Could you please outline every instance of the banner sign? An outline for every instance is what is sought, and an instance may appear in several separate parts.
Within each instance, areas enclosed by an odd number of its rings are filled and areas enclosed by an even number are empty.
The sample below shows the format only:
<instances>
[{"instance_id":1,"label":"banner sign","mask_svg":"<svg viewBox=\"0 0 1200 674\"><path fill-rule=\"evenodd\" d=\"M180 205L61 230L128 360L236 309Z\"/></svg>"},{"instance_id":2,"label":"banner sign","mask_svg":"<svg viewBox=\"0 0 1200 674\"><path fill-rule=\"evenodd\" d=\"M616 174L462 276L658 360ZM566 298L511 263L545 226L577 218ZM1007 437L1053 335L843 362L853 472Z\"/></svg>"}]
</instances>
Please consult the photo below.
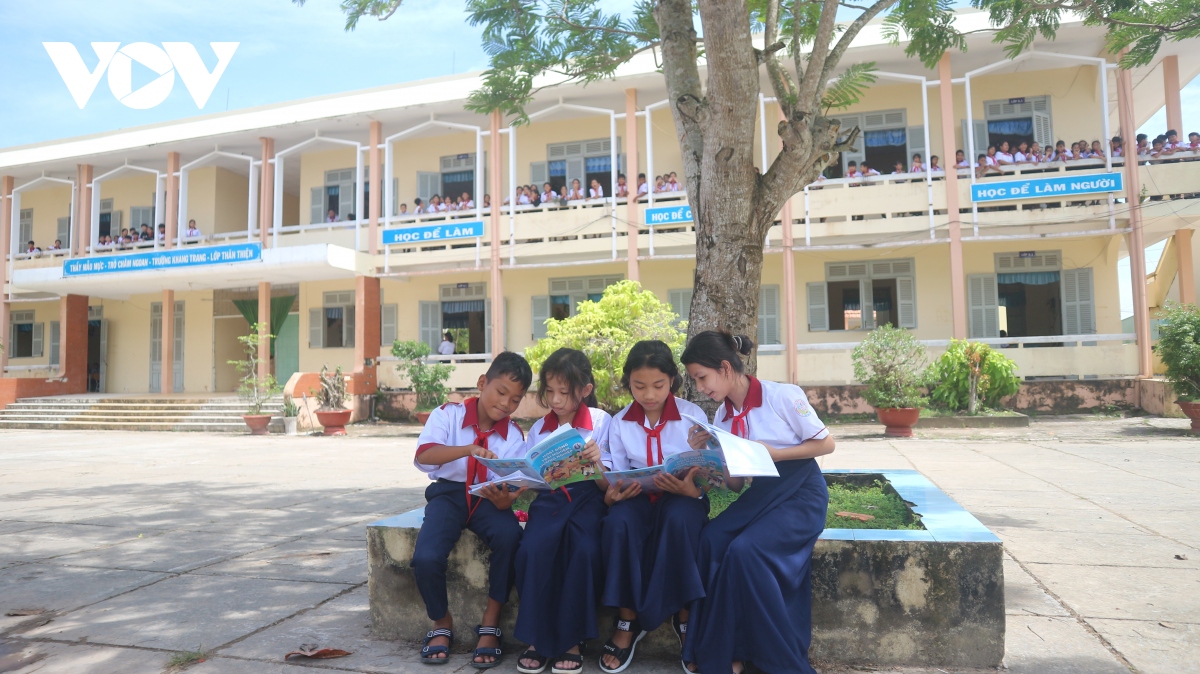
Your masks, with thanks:
<instances>
[{"instance_id":1,"label":"banner sign","mask_svg":"<svg viewBox=\"0 0 1200 674\"><path fill-rule=\"evenodd\" d=\"M689 223L693 221L692 207L685 205L683 206L665 207L647 208L645 212L645 224L652 227L657 226Z\"/></svg>"},{"instance_id":2,"label":"banner sign","mask_svg":"<svg viewBox=\"0 0 1200 674\"><path fill-rule=\"evenodd\" d=\"M469 221L427 226L391 229L383 230L383 241L384 245L427 242L455 239L483 237L484 225L482 221Z\"/></svg>"},{"instance_id":3,"label":"banner sign","mask_svg":"<svg viewBox=\"0 0 1200 674\"><path fill-rule=\"evenodd\" d=\"M197 267L222 264L258 261L262 258L262 243L253 242L204 247L187 247L128 254L118 254L63 260L63 276L83 276L108 273Z\"/></svg>"},{"instance_id":4,"label":"banner sign","mask_svg":"<svg viewBox=\"0 0 1200 674\"><path fill-rule=\"evenodd\" d=\"M991 181L972 185L972 201L977 202L1030 199L1099 193L1118 192L1123 190L1122 173L1104 173L1065 177L1034 178L996 182Z\"/></svg>"}]
</instances>

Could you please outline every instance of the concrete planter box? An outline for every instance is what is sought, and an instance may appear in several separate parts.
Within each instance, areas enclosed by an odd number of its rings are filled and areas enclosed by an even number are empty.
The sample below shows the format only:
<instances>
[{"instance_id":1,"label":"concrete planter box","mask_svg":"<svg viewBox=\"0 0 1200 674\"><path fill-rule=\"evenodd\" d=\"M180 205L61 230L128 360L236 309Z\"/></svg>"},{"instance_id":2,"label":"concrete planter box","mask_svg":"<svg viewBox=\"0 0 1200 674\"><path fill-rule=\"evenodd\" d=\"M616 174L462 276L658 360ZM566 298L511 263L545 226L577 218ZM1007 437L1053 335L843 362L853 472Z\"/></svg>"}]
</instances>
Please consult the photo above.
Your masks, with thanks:
<instances>
[{"instance_id":1,"label":"concrete planter box","mask_svg":"<svg viewBox=\"0 0 1200 674\"><path fill-rule=\"evenodd\" d=\"M817 544L813 559L814 640L811 657L825 661L883 666L989 667L1001 664L1004 651L1004 591L1001 542L976 519L916 471L857 471L827 471L827 480L869 484L877 479L885 481L921 515L925 531L826 529ZM380 637L417 643L430 627L409 564L424 511L416 510L367 525L369 597L373 631ZM475 643L468 630L477 622L486 598L488 549L470 532L465 530L448 563L449 602L460 631L467 637L456 640L455 652L469 652ZM642 640L637 655L678 658L678 643L668 624ZM514 593L501 624L508 640L511 636L518 601ZM601 617L601 644L612 621L610 611Z\"/></svg>"},{"instance_id":2,"label":"concrete planter box","mask_svg":"<svg viewBox=\"0 0 1200 674\"><path fill-rule=\"evenodd\" d=\"M923 429L934 428L1017 428L1029 426L1029 417L1023 414L1016 413L1005 416L951 416L921 417L914 427Z\"/></svg>"}]
</instances>

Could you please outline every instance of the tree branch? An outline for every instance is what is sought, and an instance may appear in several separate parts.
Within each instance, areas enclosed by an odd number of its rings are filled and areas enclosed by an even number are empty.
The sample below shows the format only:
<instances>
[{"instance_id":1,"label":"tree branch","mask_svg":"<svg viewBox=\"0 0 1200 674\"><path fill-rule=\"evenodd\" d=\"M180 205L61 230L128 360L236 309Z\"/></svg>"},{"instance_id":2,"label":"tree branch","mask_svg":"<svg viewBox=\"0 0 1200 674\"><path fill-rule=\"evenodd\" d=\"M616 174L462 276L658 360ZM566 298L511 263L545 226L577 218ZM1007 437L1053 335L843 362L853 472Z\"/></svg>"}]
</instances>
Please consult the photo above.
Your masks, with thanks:
<instances>
[{"instance_id":1,"label":"tree branch","mask_svg":"<svg viewBox=\"0 0 1200 674\"><path fill-rule=\"evenodd\" d=\"M694 25L690 0L657 0L654 13L660 32L663 72L680 145L687 189L699 191L701 165L704 147L704 137L702 128L703 92L697 64L697 35Z\"/></svg>"},{"instance_id":2,"label":"tree branch","mask_svg":"<svg viewBox=\"0 0 1200 674\"><path fill-rule=\"evenodd\" d=\"M796 101L795 86L790 75L782 65L777 56L777 52L786 45L778 38L778 31L781 0L768 0L765 24L765 36L764 43L766 47L758 54L760 62L765 63L768 76L780 107L789 118L794 114Z\"/></svg>"},{"instance_id":3,"label":"tree branch","mask_svg":"<svg viewBox=\"0 0 1200 674\"><path fill-rule=\"evenodd\" d=\"M819 109L820 93L824 81L829 78L823 74L830 56L829 48L836 25L835 21L838 4L837 0L824 0L815 38L798 92L798 104L804 112L812 113Z\"/></svg>"},{"instance_id":4,"label":"tree branch","mask_svg":"<svg viewBox=\"0 0 1200 674\"><path fill-rule=\"evenodd\" d=\"M842 56L862 29L867 23L897 2L897 0L878 0L869 9L854 20L846 29L839 39L836 45L830 53L823 66L816 93L818 102L825 86L832 75Z\"/></svg>"}]
</instances>

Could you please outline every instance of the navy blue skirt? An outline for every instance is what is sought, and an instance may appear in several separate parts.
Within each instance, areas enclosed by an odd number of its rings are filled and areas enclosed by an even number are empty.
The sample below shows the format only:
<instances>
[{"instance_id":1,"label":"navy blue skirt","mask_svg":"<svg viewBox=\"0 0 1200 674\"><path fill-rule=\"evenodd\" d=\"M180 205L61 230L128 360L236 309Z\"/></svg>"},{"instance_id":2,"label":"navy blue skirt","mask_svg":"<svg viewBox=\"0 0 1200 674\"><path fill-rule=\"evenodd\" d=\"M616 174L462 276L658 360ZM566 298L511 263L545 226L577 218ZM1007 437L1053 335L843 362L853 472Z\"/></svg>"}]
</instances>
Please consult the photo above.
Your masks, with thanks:
<instances>
[{"instance_id":1,"label":"navy blue skirt","mask_svg":"<svg viewBox=\"0 0 1200 674\"><path fill-rule=\"evenodd\" d=\"M582 641L598 637L597 619L598 599L603 577L600 537L601 524L606 512L603 494L591 480L566 486L570 496L560 490L540 493L530 506L529 516L516 558L516 587L521 601L514 632L516 638L552 658L562 655Z\"/></svg>"},{"instance_id":2,"label":"navy blue skirt","mask_svg":"<svg viewBox=\"0 0 1200 674\"><path fill-rule=\"evenodd\" d=\"M699 565L705 588L705 597L692 603L683 659L696 663L703 674L728 672L733 661L753 662L759 669L772 673L793 672L816 674L807 659L811 640L811 559L814 546L824 527L828 498L825 481L815 459L778 462L780 478L755 478L750 489L705 528L700 536Z\"/></svg>"},{"instance_id":3,"label":"navy blue skirt","mask_svg":"<svg viewBox=\"0 0 1200 674\"><path fill-rule=\"evenodd\" d=\"M708 519L709 503L707 498L698 499L663 493L656 503L643 494L631 499L614 503L604 521L602 541L605 561L605 587L601 602L605 605L636 610L643 629L653 630L695 599L705 596L697 561L697 552L701 531Z\"/></svg>"}]
</instances>

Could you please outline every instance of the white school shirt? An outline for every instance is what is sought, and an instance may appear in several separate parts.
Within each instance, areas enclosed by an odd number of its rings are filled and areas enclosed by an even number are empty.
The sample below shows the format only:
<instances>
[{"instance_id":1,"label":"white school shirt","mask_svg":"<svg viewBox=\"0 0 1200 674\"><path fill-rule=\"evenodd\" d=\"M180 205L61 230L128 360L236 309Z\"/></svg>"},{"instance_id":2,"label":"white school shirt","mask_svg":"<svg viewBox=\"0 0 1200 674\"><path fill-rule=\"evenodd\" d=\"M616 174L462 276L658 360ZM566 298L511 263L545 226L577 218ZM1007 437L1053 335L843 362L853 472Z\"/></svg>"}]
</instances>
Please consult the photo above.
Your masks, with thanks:
<instances>
[{"instance_id":1,"label":"white school shirt","mask_svg":"<svg viewBox=\"0 0 1200 674\"><path fill-rule=\"evenodd\" d=\"M1013 156L1013 160L1017 163L1023 163L1031 160L1031 157L1019 151L1017 151Z\"/></svg>"},{"instance_id":2,"label":"white school shirt","mask_svg":"<svg viewBox=\"0 0 1200 674\"><path fill-rule=\"evenodd\" d=\"M566 196L567 200L579 200L584 198L581 192L573 188L569 190Z\"/></svg>"},{"instance_id":3,"label":"white school shirt","mask_svg":"<svg viewBox=\"0 0 1200 674\"><path fill-rule=\"evenodd\" d=\"M589 188L589 194L590 198L600 198L604 197L603 187L597 187L595 188Z\"/></svg>"},{"instance_id":4,"label":"white school shirt","mask_svg":"<svg viewBox=\"0 0 1200 674\"><path fill-rule=\"evenodd\" d=\"M995 157L998 165L999 160L1003 160L1009 163L1013 163L1014 159L1013 155L1009 153L1000 152L998 151Z\"/></svg>"},{"instance_id":5,"label":"white school shirt","mask_svg":"<svg viewBox=\"0 0 1200 674\"><path fill-rule=\"evenodd\" d=\"M197 237L201 236L200 230L196 228L187 228L185 236L190 237Z\"/></svg>"},{"instance_id":6,"label":"white school shirt","mask_svg":"<svg viewBox=\"0 0 1200 674\"><path fill-rule=\"evenodd\" d=\"M557 193L552 190L551 191L542 193L540 200L543 204L552 201L559 199Z\"/></svg>"},{"instance_id":7,"label":"white school shirt","mask_svg":"<svg viewBox=\"0 0 1200 674\"><path fill-rule=\"evenodd\" d=\"M956 168L971 168L969 163L964 157L964 159L956 163Z\"/></svg>"},{"instance_id":8,"label":"white school shirt","mask_svg":"<svg viewBox=\"0 0 1200 674\"><path fill-rule=\"evenodd\" d=\"M638 186L637 192L639 196L640 195L647 194L649 190L649 184L644 182Z\"/></svg>"},{"instance_id":9,"label":"white school shirt","mask_svg":"<svg viewBox=\"0 0 1200 674\"><path fill-rule=\"evenodd\" d=\"M613 470L620 471L643 468L653 465L660 465L666 457L691 450L688 440L688 433L693 423L681 418L681 413L699 419L708 419L707 414L698 406L686 400L673 396L665 402L659 421L653 429L649 427L642 406L635 401L617 414L609 433L609 446L612 457ZM648 456L652 463L647 463Z\"/></svg>"},{"instance_id":10,"label":"white school shirt","mask_svg":"<svg viewBox=\"0 0 1200 674\"><path fill-rule=\"evenodd\" d=\"M438 353L441 355L453 355L455 351L455 343L444 339L439 345L438 348Z\"/></svg>"},{"instance_id":11,"label":"white school shirt","mask_svg":"<svg viewBox=\"0 0 1200 674\"><path fill-rule=\"evenodd\" d=\"M998 166L998 162L995 156L985 155L985 159L987 164L991 166Z\"/></svg>"},{"instance_id":12,"label":"white school shirt","mask_svg":"<svg viewBox=\"0 0 1200 674\"><path fill-rule=\"evenodd\" d=\"M680 191L681 188L680 183L673 181L669 181L666 185L666 191L672 191L670 192Z\"/></svg>"},{"instance_id":13,"label":"white school shirt","mask_svg":"<svg viewBox=\"0 0 1200 674\"><path fill-rule=\"evenodd\" d=\"M468 465L472 462L467 456L441 465L429 465L420 463L417 459L421 453L435 446L461 446L477 444L478 426L477 398L473 397L458 403L448 403L434 410L428 419L418 439L418 447L413 461L417 469L428 474L431 480L444 479L468 484ZM509 418L494 422L492 429L486 435L487 448L499 458L515 458L523 455L525 445L524 436L519 426ZM469 484L480 483L497 477L480 464L476 464L481 470Z\"/></svg>"},{"instance_id":14,"label":"white school shirt","mask_svg":"<svg viewBox=\"0 0 1200 674\"><path fill-rule=\"evenodd\" d=\"M606 411L581 405L570 425L579 432L585 443L594 439L601 452L601 461L604 466L611 469L612 463L609 447L609 437L612 418ZM552 411L534 423L522 452L526 452L559 428L558 416Z\"/></svg>"},{"instance_id":15,"label":"white school shirt","mask_svg":"<svg viewBox=\"0 0 1200 674\"><path fill-rule=\"evenodd\" d=\"M749 376L750 386L741 411L735 409L728 399L715 413L714 425L737 435L778 448L795 446L811 439L820 439L828 436L828 431L811 406L803 390L798 386L761 380Z\"/></svg>"},{"instance_id":16,"label":"white school shirt","mask_svg":"<svg viewBox=\"0 0 1200 674\"><path fill-rule=\"evenodd\" d=\"M865 174L860 172L860 175L864 177L879 176L880 172L872 168L868 168L868 170Z\"/></svg>"}]
</instances>

